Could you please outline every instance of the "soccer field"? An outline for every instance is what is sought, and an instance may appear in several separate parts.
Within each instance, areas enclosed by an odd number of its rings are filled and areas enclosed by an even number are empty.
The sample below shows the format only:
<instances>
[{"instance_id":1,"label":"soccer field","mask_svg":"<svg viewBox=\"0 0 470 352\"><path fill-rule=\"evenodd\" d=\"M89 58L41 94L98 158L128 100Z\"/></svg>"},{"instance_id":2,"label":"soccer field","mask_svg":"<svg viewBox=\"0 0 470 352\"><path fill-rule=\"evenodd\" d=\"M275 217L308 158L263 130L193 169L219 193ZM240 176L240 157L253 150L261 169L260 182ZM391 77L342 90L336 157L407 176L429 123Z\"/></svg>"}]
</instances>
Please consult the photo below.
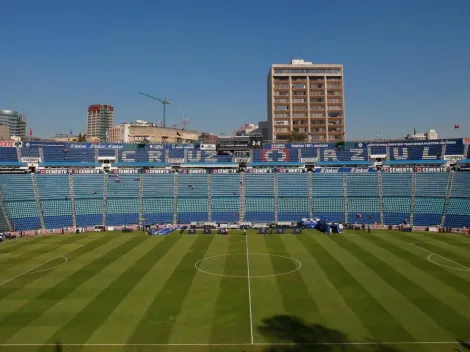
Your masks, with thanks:
<instances>
[{"instance_id":1,"label":"soccer field","mask_svg":"<svg viewBox=\"0 0 470 352\"><path fill-rule=\"evenodd\" d=\"M166 351L170 352L235 351L447 351L470 350L470 238L462 235L377 231L370 234L351 230L342 235L326 236L314 230L300 235L258 235L251 231L247 236L233 232L228 236L214 235L191 235L147 236L141 233L97 233L24 238L0 244L0 351Z\"/></svg>"}]
</instances>

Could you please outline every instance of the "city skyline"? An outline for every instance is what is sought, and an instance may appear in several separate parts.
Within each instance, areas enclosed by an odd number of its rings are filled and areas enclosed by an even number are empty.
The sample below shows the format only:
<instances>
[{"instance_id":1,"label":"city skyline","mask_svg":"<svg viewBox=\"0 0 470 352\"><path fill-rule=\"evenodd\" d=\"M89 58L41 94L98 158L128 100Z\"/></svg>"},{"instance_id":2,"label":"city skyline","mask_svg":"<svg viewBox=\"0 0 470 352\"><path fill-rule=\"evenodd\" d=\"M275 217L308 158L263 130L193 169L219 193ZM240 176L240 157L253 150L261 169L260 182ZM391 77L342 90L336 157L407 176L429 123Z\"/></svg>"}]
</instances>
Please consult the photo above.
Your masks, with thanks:
<instances>
[{"instance_id":1,"label":"city skyline","mask_svg":"<svg viewBox=\"0 0 470 352\"><path fill-rule=\"evenodd\" d=\"M273 63L286 63L298 57L316 63L338 62L343 64L347 77L345 81L348 139L374 139L378 128L382 137L400 137L416 128L420 131L435 128L443 138L468 135L470 108L467 85L470 75L468 64L470 49L463 41L470 33L470 27L466 20L470 11L470 3L463 1L438 2L432 3L422 0L411 3L403 1L380 2L365 0L358 3L336 2L317 4L301 0L291 9L285 9L281 2L273 1L269 7L243 1L206 4L200 6L188 1L166 4L161 12L162 3L140 1L132 5L122 1L85 1L74 4L52 0L42 4L31 1L20 4L14 1L7 2L5 9L9 14L0 25L9 54L3 58L5 84L0 89L0 108L18 111L26 116L28 124L39 137L46 137L64 131L85 131L86 121L84 109L93 102L107 102L116 108L115 123L140 119L157 122L162 119L161 106L139 95L140 90L158 97L167 97L172 102L167 111L167 125L181 124L181 109L183 105L193 129L217 133L230 131L244 123L266 120L266 72ZM113 15L105 22L98 22L90 27L84 25L82 19L88 15L90 6L98 13L111 11ZM286 20L271 22L277 15ZM462 126L454 131L454 124Z\"/></svg>"}]
</instances>

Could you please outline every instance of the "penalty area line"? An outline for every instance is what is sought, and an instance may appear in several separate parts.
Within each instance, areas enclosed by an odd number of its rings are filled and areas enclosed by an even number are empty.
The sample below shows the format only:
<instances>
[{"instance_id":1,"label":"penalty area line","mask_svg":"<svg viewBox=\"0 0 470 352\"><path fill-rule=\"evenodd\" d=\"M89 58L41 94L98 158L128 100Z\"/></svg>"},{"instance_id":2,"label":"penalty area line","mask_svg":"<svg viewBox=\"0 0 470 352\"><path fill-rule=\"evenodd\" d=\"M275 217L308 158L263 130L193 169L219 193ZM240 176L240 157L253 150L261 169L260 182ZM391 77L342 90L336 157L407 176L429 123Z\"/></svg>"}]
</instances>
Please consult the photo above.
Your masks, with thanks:
<instances>
[{"instance_id":1,"label":"penalty area line","mask_svg":"<svg viewBox=\"0 0 470 352\"><path fill-rule=\"evenodd\" d=\"M62 254L55 257L32 268L3 282L0 283L0 287L1 286L17 278L29 273L34 270L58 258L65 256L65 255L74 251L84 246L85 245L81 245L81 246Z\"/></svg>"}]
</instances>

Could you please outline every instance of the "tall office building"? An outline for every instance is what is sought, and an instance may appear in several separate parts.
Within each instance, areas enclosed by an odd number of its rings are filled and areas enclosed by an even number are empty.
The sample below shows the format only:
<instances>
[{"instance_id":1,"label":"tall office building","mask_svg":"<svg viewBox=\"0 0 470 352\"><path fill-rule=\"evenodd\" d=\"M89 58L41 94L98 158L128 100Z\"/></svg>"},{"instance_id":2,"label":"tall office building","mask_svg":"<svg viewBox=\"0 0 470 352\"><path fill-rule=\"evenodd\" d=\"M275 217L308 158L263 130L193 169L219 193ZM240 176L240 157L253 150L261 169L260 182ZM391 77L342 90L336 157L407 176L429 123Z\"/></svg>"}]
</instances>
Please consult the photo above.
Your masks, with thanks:
<instances>
[{"instance_id":1,"label":"tall office building","mask_svg":"<svg viewBox=\"0 0 470 352\"><path fill-rule=\"evenodd\" d=\"M95 104L88 107L87 134L90 137L98 137L102 141L107 141L109 138L110 129L114 126L114 107L110 105L105 105Z\"/></svg>"},{"instance_id":2,"label":"tall office building","mask_svg":"<svg viewBox=\"0 0 470 352\"><path fill-rule=\"evenodd\" d=\"M10 136L25 137L26 135L26 122L24 116L18 112L9 110L0 110L0 124L8 127L10 132Z\"/></svg>"},{"instance_id":3,"label":"tall office building","mask_svg":"<svg viewBox=\"0 0 470 352\"><path fill-rule=\"evenodd\" d=\"M293 132L304 136L305 141L344 141L345 129L343 75L343 64L315 64L300 59L292 60L290 64L273 64L270 69L268 77L268 134L270 139L280 141L288 141Z\"/></svg>"}]
</instances>

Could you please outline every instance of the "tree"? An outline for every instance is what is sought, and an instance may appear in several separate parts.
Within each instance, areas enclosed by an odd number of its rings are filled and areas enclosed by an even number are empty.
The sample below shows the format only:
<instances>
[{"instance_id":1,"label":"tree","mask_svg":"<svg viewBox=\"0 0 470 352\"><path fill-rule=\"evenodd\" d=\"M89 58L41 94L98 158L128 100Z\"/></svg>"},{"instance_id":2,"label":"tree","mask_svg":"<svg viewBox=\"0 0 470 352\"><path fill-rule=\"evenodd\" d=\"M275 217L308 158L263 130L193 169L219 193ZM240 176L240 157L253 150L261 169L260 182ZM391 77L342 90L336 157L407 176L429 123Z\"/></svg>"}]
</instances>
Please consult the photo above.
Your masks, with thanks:
<instances>
[{"instance_id":1,"label":"tree","mask_svg":"<svg viewBox=\"0 0 470 352\"><path fill-rule=\"evenodd\" d=\"M87 138L86 134L79 133L78 138L78 142L86 142L86 136Z\"/></svg>"},{"instance_id":2,"label":"tree","mask_svg":"<svg viewBox=\"0 0 470 352\"><path fill-rule=\"evenodd\" d=\"M306 135L298 132L292 131L289 136L289 141L292 142L302 142L306 140Z\"/></svg>"}]
</instances>

